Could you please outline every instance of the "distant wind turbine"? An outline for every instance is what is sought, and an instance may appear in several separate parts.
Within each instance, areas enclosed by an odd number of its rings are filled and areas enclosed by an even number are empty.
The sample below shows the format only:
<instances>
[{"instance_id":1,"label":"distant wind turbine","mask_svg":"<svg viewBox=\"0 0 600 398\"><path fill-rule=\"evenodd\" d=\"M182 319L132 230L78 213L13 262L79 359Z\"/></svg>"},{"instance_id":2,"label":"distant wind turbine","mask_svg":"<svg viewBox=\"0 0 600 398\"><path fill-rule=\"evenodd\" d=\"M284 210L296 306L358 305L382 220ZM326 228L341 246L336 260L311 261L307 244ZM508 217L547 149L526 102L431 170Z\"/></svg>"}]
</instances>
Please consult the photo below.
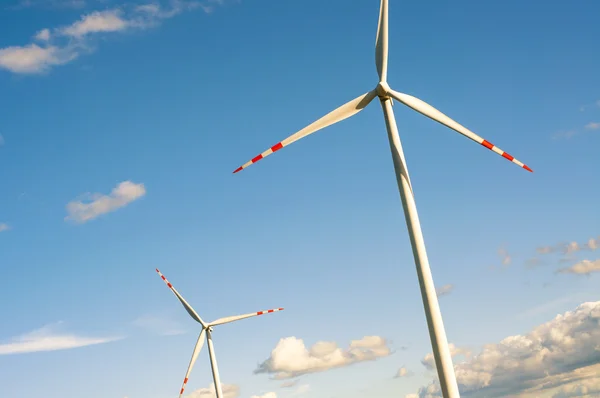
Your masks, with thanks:
<instances>
[{"instance_id":1,"label":"distant wind turbine","mask_svg":"<svg viewBox=\"0 0 600 398\"><path fill-rule=\"evenodd\" d=\"M172 291L182 304L190 316L195 320L202 325L202 329L200 333L194 349L192 357L187 370L179 396L181 398L183 394L191 372L195 362L204 344L205 338L208 344L208 348L216 394L217 398L223 398L223 394L212 339L213 326L221 325L251 317L284 310L284 308L273 309L235 316L231 316L218 319L212 322L205 323L196 312L179 293L160 271L157 268L156 271L163 280Z\"/></svg>"},{"instance_id":2,"label":"distant wind turbine","mask_svg":"<svg viewBox=\"0 0 600 398\"><path fill-rule=\"evenodd\" d=\"M388 46L388 0L381 0L376 43L375 59L379 80L376 88L343 105L306 127L268 149L234 171L236 173L269 155L294 142L319 130L350 117L365 108L375 97L379 98L383 110L396 176L404 211L414 257L434 356L443 396L447 398L460 397L436 292L430 269L410 180L392 107L392 98L441 124L446 126L500 155L506 159L531 172L531 168L450 118L430 105L415 97L392 90L387 82Z\"/></svg>"}]
</instances>

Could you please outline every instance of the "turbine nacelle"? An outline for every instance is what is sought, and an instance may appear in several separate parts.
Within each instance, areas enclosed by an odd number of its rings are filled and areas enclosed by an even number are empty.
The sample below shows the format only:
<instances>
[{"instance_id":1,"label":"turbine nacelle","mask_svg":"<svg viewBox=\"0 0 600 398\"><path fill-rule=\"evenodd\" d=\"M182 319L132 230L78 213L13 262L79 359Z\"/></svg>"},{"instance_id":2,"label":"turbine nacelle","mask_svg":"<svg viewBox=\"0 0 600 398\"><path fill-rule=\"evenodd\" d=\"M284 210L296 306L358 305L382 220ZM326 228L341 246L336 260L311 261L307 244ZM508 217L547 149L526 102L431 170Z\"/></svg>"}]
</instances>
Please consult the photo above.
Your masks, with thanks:
<instances>
[{"instance_id":1,"label":"turbine nacelle","mask_svg":"<svg viewBox=\"0 0 600 398\"><path fill-rule=\"evenodd\" d=\"M384 100L391 99L390 93L391 89L388 83L384 81L380 81L375 89L377 95L382 101Z\"/></svg>"}]
</instances>

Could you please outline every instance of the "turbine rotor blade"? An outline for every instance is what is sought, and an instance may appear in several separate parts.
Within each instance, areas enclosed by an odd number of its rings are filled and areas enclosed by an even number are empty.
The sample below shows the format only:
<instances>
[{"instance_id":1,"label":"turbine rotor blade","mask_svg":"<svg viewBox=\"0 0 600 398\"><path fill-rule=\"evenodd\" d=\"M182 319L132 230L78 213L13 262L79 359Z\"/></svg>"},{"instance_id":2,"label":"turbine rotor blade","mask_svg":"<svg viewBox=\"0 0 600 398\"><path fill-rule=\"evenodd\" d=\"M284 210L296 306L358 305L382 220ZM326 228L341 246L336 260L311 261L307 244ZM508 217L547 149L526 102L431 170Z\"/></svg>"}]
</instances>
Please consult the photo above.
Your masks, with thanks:
<instances>
[{"instance_id":1,"label":"turbine rotor blade","mask_svg":"<svg viewBox=\"0 0 600 398\"><path fill-rule=\"evenodd\" d=\"M375 56L377 71L381 82L385 82L387 78L388 48L388 0L381 0L376 42L376 47Z\"/></svg>"},{"instance_id":2,"label":"turbine rotor blade","mask_svg":"<svg viewBox=\"0 0 600 398\"><path fill-rule=\"evenodd\" d=\"M179 300L186 310L191 317L198 322L206 329L207 325L200 317L196 312L179 293L173 286L157 268L156 271L163 280Z\"/></svg>"},{"instance_id":3,"label":"turbine rotor blade","mask_svg":"<svg viewBox=\"0 0 600 398\"><path fill-rule=\"evenodd\" d=\"M376 96L376 91L372 90L350 101L324 116L311 124L268 149L240 167L232 173L236 173L259 161L267 156L296 141L315 132L352 116L366 107Z\"/></svg>"},{"instance_id":4,"label":"turbine rotor blade","mask_svg":"<svg viewBox=\"0 0 600 398\"><path fill-rule=\"evenodd\" d=\"M181 398L184 392L187 383L189 379L190 374L199 354L203 347L205 339L205 333L207 329L203 328L199 336L194 349L193 354L188 367L182 386L180 391L179 398Z\"/></svg>"},{"instance_id":5,"label":"turbine rotor blade","mask_svg":"<svg viewBox=\"0 0 600 398\"><path fill-rule=\"evenodd\" d=\"M457 132L478 143L532 173L534 171L529 167L502 150L458 123L435 108L421 100L415 97L405 94L389 89L388 94L405 105L441 124L452 129Z\"/></svg>"},{"instance_id":6,"label":"turbine rotor blade","mask_svg":"<svg viewBox=\"0 0 600 398\"><path fill-rule=\"evenodd\" d=\"M220 325L256 316L280 311L284 310L284 308L279 308L275 309L271 309L242 315L232 316L221 318L209 323L209 327L212 326Z\"/></svg>"}]
</instances>

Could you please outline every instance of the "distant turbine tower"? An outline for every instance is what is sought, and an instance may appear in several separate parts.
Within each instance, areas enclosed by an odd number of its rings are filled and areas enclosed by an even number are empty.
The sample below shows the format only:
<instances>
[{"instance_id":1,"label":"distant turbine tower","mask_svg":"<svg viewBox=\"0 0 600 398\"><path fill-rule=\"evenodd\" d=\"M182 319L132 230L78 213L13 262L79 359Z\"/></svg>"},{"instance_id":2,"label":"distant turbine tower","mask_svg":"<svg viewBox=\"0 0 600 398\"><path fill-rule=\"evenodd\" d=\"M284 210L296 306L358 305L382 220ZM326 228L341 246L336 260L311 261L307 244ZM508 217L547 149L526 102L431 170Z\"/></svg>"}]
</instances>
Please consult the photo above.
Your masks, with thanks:
<instances>
[{"instance_id":1,"label":"distant turbine tower","mask_svg":"<svg viewBox=\"0 0 600 398\"><path fill-rule=\"evenodd\" d=\"M178 292L173 286L158 269L155 270L180 301L190 316L203 326L194 349L192 357L187 370L179 396L181 398L183 394L192 369L197 358L204 344L205 336L208 343L209 354L217 398L223 398L223 394L212 340L212 336L213 326L224 324L260 315L284 310L284 308L273 309L251 313L243 315L221 318L209 323L205 323L196 312Z\"/></svg>"},{"instance_id":2,"label":"distant turbine tower","mask_svg":"<svg viewBox=\"0 0 600 398\"><path fill-rule=\"evenodd\" d=\"M434 356L443 396L447 398L459 397L459 392L439 306L427 256L410 180L392 108L392 98L407 106L469 138L532 173L530 168L510 155L474 133L418 98L392 90L387 82L388 44L388 0L381 0L376 43L376 65L380 80L376 88L345 104L265 151L234 171L236 173L256 162L290 144L310 134L354 115L366 107L375 97L379 97L383 110L398 185L403 206L414 257Z\"/></svg>"}]
</instances>

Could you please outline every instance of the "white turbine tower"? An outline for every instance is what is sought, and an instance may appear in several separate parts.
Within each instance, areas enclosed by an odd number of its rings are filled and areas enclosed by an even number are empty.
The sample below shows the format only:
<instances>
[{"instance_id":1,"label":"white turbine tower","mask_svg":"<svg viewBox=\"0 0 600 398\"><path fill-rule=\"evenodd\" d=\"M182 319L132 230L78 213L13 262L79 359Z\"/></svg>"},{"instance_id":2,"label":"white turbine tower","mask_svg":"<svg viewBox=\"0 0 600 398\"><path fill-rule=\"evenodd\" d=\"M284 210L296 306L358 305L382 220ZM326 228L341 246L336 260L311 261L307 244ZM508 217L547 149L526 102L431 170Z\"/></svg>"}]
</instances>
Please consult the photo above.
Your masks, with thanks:
<instances>
[{"instance_id":1,"label":"white turbine tower","mask_svg":"<svg viewBox=\"0 0 600 398\"><path fill-rule=\"evenodd\" d=\"M459 392L439 306L429 264L409 176L392 108L392 98L407 106L471 139L521 167L531 172L530 168L481 137L477 135L418 98L392 90L387 82L388 44L388 0L381 0L377 34L375 59L379 78L376 88L345 104L265 151L234 171L236 173L267 156L300 139L321 129L350 117L365 108L375 97L379 98L383 110L396 176L404 211L420 286L424 308L441 388L444 398L459 398Z\"/></svg>"},{"instance_id":2,"label":"white turbine tower","mask_svg":"<svg viewBox=\"0 0 600 398\"><path fill-rule=\"evenodd\" d=\"M179 293L158 269L155 270L179 300L192 318L202 325L202 329L200 333L197 341L180 391L179 398L182 397L192 369L197 358L204 344L205 338L207 342L216 394L217 398L223 398L223 394L212 339L213 326L221 325L251 317L284 310L284 308L273 309L235 316L231 316L218 319L212 322L205 323L196 312Z\"/></svg>"}]
</instances>

